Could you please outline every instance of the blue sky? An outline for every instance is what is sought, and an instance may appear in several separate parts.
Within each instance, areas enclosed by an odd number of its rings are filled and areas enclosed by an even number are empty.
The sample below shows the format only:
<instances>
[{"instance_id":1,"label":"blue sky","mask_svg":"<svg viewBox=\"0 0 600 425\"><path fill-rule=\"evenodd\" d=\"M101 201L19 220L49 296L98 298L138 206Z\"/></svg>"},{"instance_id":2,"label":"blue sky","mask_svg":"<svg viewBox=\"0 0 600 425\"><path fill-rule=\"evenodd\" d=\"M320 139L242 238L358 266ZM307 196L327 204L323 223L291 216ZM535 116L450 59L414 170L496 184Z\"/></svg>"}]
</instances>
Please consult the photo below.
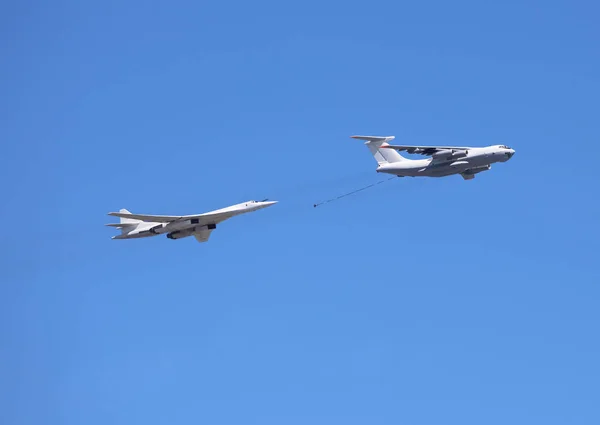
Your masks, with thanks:
<instances>
[{"instance_id":1,"label":"blue sky","mask_svg":"<svg viewBox=\"0 0 600 425\"><path fill-rule=\"evenodd\" d=\"M0 121L3 236L0 279L0 422L7 424L332 424L600 424L599 255L600 182L595 158L600 157L600 77L598 3L593 1L459 2L450 2L160 2L3 2L0 6ZM379 180L372 156L351 134L395 135L399 143L467 145L508 144L517 150L513 159L467 183L457 176L440 179L399 179L315 209L313 203ZM264 197L281 201L274 207L225 222L204 245L192 239L113 241L107 212L125 208L141 213L192 214Z\"/></svg>"}]
</instances>

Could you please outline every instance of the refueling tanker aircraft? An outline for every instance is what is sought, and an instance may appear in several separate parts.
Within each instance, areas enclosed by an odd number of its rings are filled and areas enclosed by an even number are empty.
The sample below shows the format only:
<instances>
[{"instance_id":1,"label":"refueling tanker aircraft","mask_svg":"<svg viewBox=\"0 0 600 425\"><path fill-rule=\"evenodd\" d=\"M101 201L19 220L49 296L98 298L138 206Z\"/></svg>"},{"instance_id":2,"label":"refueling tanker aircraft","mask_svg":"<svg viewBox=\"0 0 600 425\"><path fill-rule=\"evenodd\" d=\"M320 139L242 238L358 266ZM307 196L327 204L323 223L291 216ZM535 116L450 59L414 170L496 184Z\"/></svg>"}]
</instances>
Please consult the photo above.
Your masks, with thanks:
<instances>
[{"instance_id":1,"label":"refueling tanker aircraft","mask_svg":"<svg viewBox=\"0 0 600 425\"><path fill-rule=\"evenodd\" d=\"M207 242L212 231L221 222L235 216L255 211L274 205L278 201L257 201L252 200L202 214L195 215L179 216L152 215L134 214L123 208L118 212L111 212L107 215L120 217L120 223L112 223L107 225L121 230L121 234L111 238L114 239L128 239L148 237L164 234L170 239L179 239L194 236L198 242Z\"/></svg>"},{"instance_id":2,"label":"refueling tanker aircraft","mask_svg":"<svg viewBox=\"0 0 600 425\"><path fill-rule=\"evenodd\" d=\"M390 145L388 142L396 138L392 136L381 137L376 136L350 136L355 139L365 140L368 147L378 164L376 172L391 174L401 177L410 176L442 177L450 175L459 174L466 180L472 180L476 174L491 169L492 163L508 161L515 153L513 149L504 145L497 145L485 147L421 146L399 145ZM398 151L406 151L411 154L420 154L430 156L432 158L416 160L405 158L398 153Z\"/></svg>"}]
</instances>

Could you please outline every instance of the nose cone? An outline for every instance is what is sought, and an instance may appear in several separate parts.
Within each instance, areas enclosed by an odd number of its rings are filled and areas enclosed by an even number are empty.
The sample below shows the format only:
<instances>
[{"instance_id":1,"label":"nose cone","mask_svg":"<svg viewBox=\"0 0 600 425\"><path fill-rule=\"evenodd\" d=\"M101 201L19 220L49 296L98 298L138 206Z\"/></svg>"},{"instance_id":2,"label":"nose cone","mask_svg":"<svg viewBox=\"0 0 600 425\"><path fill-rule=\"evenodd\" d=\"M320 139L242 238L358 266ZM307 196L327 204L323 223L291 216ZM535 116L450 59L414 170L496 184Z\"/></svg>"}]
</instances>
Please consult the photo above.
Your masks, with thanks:
<instances>
[{"instance_id":1,"label":"nose cone","mask_svg":"<svg viewBox=\"0 0 600 425\"><path fill-rule=\"evenodd\" d=\"M265 208L273 205L279 202L277 201L262 201L264 202L260 202L260 208Z\"/></svg>"},{"instance_id":2,"label":"nose cone","mask_svg":"<svg viewBox=\"0 0 600 425\"><path fill-rule=\"evenodd\" d=\"M507 153L506 152L507 159L511 159L514 154L515 154L515 150L513 149L509 149Z\"/></svg>"}]
</instances>

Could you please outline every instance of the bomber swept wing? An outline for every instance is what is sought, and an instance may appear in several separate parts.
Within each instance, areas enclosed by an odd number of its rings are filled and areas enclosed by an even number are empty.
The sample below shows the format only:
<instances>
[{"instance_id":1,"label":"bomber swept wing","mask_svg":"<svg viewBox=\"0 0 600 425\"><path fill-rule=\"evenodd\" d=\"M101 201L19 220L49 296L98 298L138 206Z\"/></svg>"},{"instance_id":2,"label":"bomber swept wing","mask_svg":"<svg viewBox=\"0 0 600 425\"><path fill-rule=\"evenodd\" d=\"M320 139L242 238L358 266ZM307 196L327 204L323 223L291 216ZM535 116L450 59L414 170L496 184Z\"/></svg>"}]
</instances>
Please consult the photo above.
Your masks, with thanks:
<instances>
[{"instance_id":1,"label":"bomber swept wing","mask_svg":"<svg viewBox=\"0 0 600 425\"><path fill-rule=\"evenodd\" d=\"M264 204L272 204L276 202L266 202L267 200L262 201L248 201L248 202L217 210L206 213L193 215L174 216L168 215L157 215L135 214L123 211L117 212L110 212L108 215L126 219L139 220L145 222L170 223L183 222L181 221L193 220L197 224L201 224L218 223L237 215L247 212L246 207L258 206Z\"/></svg>"},{"instance_id":2,"label":"bomber swept wing","mask_svg":"<svg viewBox=\"0 0 600 425\"><path fill-rule=\"evenodd\" d=\"M171 223L179 221L183 221L193 219L198 219L199 221L214 222L214 219L224 220L233 216L236 212L232 211L231 212L199 214L197 215L173 216L167 215L153 215L139 214L115 212L108 213L108 215L123 218L143 221L146 222Z\"/></svg>"}]
</instances>

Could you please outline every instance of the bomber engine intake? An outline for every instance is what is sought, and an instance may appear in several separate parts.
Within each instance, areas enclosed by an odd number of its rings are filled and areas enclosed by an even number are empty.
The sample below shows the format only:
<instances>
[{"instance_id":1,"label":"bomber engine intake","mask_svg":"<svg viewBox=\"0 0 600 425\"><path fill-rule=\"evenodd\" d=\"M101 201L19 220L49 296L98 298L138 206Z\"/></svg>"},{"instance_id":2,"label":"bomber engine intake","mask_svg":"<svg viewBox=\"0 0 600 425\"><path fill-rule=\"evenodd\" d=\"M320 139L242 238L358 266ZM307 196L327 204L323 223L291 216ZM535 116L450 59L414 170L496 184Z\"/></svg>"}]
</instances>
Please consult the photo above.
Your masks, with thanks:
<instances>
[{"instance_id":1,"label":"bomber engine intake","mask_svg":"<svg viewBox=\"0 0 600 425\"><path fill-rule=\"evenodd\" d=\"M193 232L190 230L186 230L182 231L177 231L171 232L166 235L168 239L178 239L187 237L192 235Z\"/></svg>"},{"instance_id":2,"label":"bomber engine intake","mask_svg":"<svg viewBox=\"0 0 600 425\"><path fill-rule=\"evenodd\" d=\"M216 224L210 224L206 225L198 226L181 230L173 231L167 234L167 238L172 239L179 239L191 236L196 232L199 232L205 230L212 230L216 229Z\"/></svg>"},{"instance_id":3,"label":"bomber engine intake","mask_svg":"<svg viewBox=\"0 0 600 425\"><path fill-rule=\"evenodd\" d=\"M187 229L194 225L198 225L200 219L194 218L191 219L184 220L178 221L174 221L169 223L163 224L163 227L156 228L156 232L160 234L161 233L173 233L176 231Z\"/></svg>"},{"instance_id":4,"label":"bomber engine intake","mask_svg":"<svg viewBox=\"0 0 600 425\"><path fill-rule=\"evenodd\" d=\"M156 235L162 233L164 233L160 231L164 228L165 224L164 223L153 227L148 230L151 233Z\"/></svg>"}]
</instances>

